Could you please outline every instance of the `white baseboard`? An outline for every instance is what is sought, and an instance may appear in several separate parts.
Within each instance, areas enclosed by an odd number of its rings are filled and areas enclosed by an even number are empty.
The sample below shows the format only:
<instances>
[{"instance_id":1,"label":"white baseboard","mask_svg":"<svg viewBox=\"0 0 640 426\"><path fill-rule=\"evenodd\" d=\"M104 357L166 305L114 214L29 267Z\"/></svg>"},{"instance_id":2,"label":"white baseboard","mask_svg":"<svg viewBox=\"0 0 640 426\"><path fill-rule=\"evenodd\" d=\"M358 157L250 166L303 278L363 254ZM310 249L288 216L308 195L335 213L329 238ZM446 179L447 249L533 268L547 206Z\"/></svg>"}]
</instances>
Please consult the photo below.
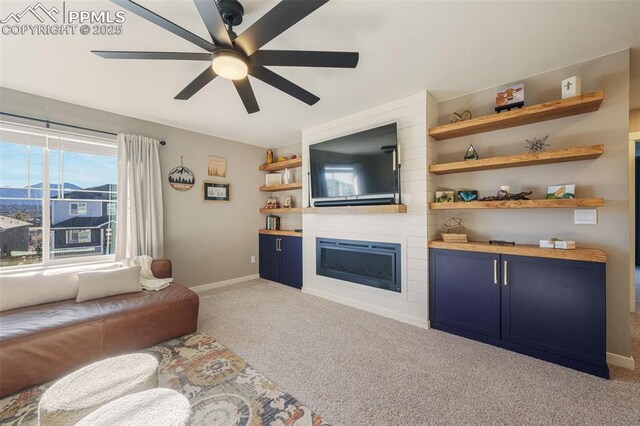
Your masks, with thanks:
<instances>
[{"instance_id":1,"label":"white baseboard","mask_svg":"<svg viewBox=\"0 0 640 426\"><path fill-rule=\"evenodd\" d=\"M607 364L609 364L629 369L634 370L635 368L635 362L633 357L629 356L623 356L618 354L607 352L606 355L606 360Z\"/></svg>"},{"instance_id":2,"label":"white baseboard","mask_svg":"<svg viewBox=\"0 0 640 426\"><path fill-rule=\"evenodd\" d=\"M302 292L310 295L319 297L369 312L399 321L422 328L429 328L429 322L424 320L375 306L365 303L359 302L333 294L313 289L308 289L303 284Z\"/></svg>"},{"instance_id":3,"label":"white baseboard","mask_svg":"<svg viewBox=\"0 0 640 426\"><path fill-rule=\"evenodd\" d=\"M235 278L222 281L211 283L190 287L191 290L197 293L201 293L205 291L222 287L239 283L259 278L259 274L254 274L252 275Z\"/></svg>"}]
</instances>

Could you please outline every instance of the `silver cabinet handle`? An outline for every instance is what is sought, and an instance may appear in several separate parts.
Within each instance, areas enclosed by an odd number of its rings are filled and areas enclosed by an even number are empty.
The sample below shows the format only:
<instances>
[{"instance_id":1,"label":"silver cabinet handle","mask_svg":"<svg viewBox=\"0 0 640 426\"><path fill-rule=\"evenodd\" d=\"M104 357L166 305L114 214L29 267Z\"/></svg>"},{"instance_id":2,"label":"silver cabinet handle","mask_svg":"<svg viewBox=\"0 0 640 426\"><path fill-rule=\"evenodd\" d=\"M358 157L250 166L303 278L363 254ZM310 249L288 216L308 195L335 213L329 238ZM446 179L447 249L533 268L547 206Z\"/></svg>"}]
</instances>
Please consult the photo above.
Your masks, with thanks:
<instances>
[{"instance_id":1,"label":"silver cabinet handle","mask_svg":"<svg viewBox=\"0 0 640 426\"><path fill-rule=\"evenodd\" d=\"M503 283L506 287L508 284L508 263L505 259L504 264L503 279Z\"/></svg>"},{"instance_id":2,"label":"silver cabinet handle","mask_svg":"<svg viewBox=\"0 0 640 426\"><path fill-rule=\"evenodd\" d=\"M275 246L276 251L280 251L279 247L279 243L280 239L278 238L277 237L275 241L276 245L276 248Z\"/></svg>"},{"instance_id":3,"label":"silver cabinet handle","mask_svg":"<svg viewBox=\"0 0 640 426\"><path fill-rule=\"evenodd\" d=\"M281 244L282 243L282 239L280 238L278 238L278 251L282 251Z\"/></svg>"},{"instance_id":4,"label":"silver cabinet handle","mask_svg":"<svg viewBox=\"0 0 640 426\"><path fill-rule=\"evenodd\" d=\"M494 284L498 284L497 269L498 260L496 259L495 258L493 262L494 264Z\"/></svg>"}]
</instances>

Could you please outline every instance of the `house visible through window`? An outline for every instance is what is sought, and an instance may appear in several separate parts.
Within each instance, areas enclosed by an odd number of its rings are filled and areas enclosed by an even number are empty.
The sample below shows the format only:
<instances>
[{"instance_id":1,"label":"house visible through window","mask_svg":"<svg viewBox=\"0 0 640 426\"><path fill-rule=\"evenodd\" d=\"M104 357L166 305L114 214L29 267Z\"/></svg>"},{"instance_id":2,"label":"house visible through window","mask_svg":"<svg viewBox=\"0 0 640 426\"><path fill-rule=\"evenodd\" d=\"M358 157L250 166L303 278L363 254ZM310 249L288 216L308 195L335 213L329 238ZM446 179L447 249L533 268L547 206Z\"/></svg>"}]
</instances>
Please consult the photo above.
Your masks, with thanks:
<instances>
[{"instance_id":1,"label":"house visible through window","mask_svg":"<svg viewBox=\"0 0 640 426\"><path fill-rule=\"evenodd\" d=\"M43 264L54 263L60 259L78 261L94 259L98 256L110 256L114 254L117 219L117 147L115 139L91 137L0 122L0 268L32 264Z\"/></svg>"},{"instance_id":2,"label":"house visible through window","mask_svg":"<svg viewBox=\"0 0 640 426\"><path fill-rule=\"evenodd\" d=\"M74 229L66 231L66 244L79 243L91 243L91 230L89 229L83 230Z\"/></svg>"},{"instance_id":3,"label":"house visible through window","mask_svg":"<svg viewBox=\"0 0 640 426\"><path fill-rule=\"evenodd\" d=\"M70 209L70 215L87 215L87 203L69 203Z\"/></svg>"},{"instance_id":4,"label":"house visible through window","mask_svg":"<svg viewBox=\"0 0 640 426\"><path fill-rule=\"evenodd\" d=\"M109 216L113 216L117 215L117 204L115 203L107 203L107 215Z\"/></svg>"}]
</instances>

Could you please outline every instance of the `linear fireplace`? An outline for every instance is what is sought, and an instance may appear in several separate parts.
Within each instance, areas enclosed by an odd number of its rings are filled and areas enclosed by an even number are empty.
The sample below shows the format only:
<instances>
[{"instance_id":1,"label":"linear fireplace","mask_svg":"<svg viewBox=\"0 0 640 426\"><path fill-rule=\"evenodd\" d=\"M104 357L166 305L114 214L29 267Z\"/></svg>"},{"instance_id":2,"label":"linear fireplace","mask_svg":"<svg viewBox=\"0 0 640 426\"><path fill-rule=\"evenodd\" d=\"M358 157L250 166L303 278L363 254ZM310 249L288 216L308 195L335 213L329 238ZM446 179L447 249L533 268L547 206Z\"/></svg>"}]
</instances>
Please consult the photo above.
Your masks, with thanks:
<instances>
[{"instance_id":1,"label":"linear fireplace","mask_svg":"<svg viewBox=\"0 0 640 426\"><path fill-rule=\"evenodd\" d=\"M323 238L316 238L316 274L395 292L401 292L401 269L400 244Z\"/></svg>"}]
</instances>

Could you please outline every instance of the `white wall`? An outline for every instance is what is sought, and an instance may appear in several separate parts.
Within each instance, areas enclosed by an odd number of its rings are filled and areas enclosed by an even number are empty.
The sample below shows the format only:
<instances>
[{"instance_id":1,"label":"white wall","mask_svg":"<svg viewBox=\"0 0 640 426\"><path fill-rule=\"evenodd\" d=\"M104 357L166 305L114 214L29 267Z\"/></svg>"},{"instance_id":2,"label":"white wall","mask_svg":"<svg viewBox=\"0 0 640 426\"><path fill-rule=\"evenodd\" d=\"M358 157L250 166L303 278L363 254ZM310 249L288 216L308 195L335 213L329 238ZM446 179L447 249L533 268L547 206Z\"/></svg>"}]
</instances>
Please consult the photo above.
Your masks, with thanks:
<instances>
[{"instance_id":1,"label":"white wall","mask_svg":"<svg viewBox=\"0 0 640 426\"><path fill-rule=\"evenodd\" d=\"M428 301L427 218L426 198L427 192L427 93L423 92L415 95L308 129L303 131L303 176L307 175L309 145L326 140L394 122L398 124L398 142L401 146L402 166L401 180L402 186L402 201L408 208L407 214L354 214L350 215L322 214L303 214L303 235L303 292L329 299L422 327L428 327ZM400 294L321 276L315 275L315 237L337 238L399 243L402 248L402 290ZM303 181L303 200L307 200L308 183Z\"/></svg>"}]
</instances>

